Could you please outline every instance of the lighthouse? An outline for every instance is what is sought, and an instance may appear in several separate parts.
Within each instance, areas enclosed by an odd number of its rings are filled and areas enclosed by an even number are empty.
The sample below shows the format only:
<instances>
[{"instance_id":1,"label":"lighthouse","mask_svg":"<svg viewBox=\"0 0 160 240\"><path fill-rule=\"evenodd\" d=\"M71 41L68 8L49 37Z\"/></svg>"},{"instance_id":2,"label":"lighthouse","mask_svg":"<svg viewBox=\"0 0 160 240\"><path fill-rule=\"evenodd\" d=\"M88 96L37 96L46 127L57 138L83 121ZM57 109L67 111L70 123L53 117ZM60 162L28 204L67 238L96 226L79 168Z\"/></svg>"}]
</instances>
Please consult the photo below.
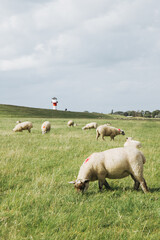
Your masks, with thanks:
<instances>
[{"instance_id":1,"label":"lighthouse","mask_svg":"<svg viewBox=\"0 0 160 240\"><path fill-rule=\"evenodd\" d=\"M53 110L57 110L57 104L58 102L56 97L53 97L51 101L51 102L53 105Z\"/></svg>"}]
</instances>

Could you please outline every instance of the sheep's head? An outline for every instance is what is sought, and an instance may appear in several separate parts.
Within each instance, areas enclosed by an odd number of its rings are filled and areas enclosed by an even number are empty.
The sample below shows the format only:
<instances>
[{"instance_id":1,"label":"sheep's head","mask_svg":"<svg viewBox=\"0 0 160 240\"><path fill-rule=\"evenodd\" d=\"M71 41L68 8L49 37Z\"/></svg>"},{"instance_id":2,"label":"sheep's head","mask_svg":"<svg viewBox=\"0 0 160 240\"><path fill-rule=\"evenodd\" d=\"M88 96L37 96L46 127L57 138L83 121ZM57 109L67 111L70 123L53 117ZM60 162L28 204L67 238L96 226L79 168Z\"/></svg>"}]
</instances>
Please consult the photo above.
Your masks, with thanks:
<instances>
[{"instance_id":1,"label":"sheep's head","mask_svg":"<svg viewBox=\"0 0 160 240\"><path fill-rule=\"evenodd\" d=\"M17 127L17 124L12 130L12 131L17 132L21 132L22 130L22 128L21 127Z\"/></svg>"},{"instance_id":2,"label":"sheep's head","mask_svg":"<svg viewBox=\"0 0 160 240\"><path fill-rule=\"evenodd\" d=\"M120 134L125 135L125 133L122 129L118 129L119 133Z\"/></svg>"},{"instance_id":3,"label":"sheep's head","mask_svg":"<svg viewBox=\"0 0 160 240\"><path fill-rule=\"evenodd\" d=\"M125 133L122 129L121 131L121 134L124 135L125 135Z\"/></svg>"},{"instance_id":4,"label":"sheep's head","mask_svg":"<svg viewBox=\"0 0 160 240\"><path fill-rule=\"evenodd\" d=\"M89 185L89 180L88 179L84 180L79 180L68 182L74 184L74 186L77 191L78 192L82 192L82 193L88 189Z\"/></svg>"},{"instance_id":5,"label":"sheep's head","mask_svg":"<svg viewBox=\"0 0 160 240\"><path fill-rule=\"evenodd\" d=\"M132 139L132 137L128 137L127 136L126 141L124 145L125 146L133 146L137 148L141 148L142 146L142 144L138 141Z\"/></svg>"},{"instance_id":6,"label":"sheep's head","mask_svg":"<svg viewBox=\"0 0 160 240\"><path fill-rule=\"evenodd\" d=\"M126 141L130 141L133 140L132 137L126 137Z\"/></svg>"}]
</instances>

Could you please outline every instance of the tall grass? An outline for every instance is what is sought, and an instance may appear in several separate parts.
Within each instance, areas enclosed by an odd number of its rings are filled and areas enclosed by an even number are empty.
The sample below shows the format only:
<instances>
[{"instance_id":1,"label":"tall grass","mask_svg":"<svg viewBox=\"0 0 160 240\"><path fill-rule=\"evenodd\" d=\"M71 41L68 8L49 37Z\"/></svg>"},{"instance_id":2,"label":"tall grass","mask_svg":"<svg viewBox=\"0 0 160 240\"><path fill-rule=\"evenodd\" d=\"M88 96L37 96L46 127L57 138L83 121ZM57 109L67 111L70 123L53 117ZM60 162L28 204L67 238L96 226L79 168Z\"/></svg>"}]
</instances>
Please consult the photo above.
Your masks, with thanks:
<instances>
[{"instance_id":1,"label":"tall grass","mask_svg":"<svg viewBox=\"0 0 160 240\"><path fill-rule=\"evenodd\" d=\"M67 127L67 118L56 119L48 118L52 126L51 132L43 136L40 129L43 119L41 118L32 118L31 116L20 120L31 120L34 126L30 135L27 131L19 133L11 132L14 126L17 118L0 117L0 154L1 158L0 179L0 199L1 203L0 220L0 239L4 240L27 240L32 239L36 240L83 239L87 240L108 239L135 239L158 240L160 235L160 212L159 189L160 137L159 130L160 126L160 122L111 120L108 121L114 126L122 129L126 132L126 136L132 136L137 140L141 141L143 146L142 150L147 160L144 166L144 176L151 192L145 195L142 190L136 191L133 190L133 180L129 177L119 180L108 180L113 190L99 192L97 182L92 182L87 192L82 195L75 192L73 186L67 182L75 179L82 163L92 152L98 152L111 148L123 146L125 140L125 136L117 136L113 142L107 136L105 142L100 139L97 141L95 137L95 130L82 131L82 126L91 121L88 119L74 119L78 126L70 128ZM94 119L98 124L107 123L107 120L101 119Z\"/></svg>"}]
</instances>

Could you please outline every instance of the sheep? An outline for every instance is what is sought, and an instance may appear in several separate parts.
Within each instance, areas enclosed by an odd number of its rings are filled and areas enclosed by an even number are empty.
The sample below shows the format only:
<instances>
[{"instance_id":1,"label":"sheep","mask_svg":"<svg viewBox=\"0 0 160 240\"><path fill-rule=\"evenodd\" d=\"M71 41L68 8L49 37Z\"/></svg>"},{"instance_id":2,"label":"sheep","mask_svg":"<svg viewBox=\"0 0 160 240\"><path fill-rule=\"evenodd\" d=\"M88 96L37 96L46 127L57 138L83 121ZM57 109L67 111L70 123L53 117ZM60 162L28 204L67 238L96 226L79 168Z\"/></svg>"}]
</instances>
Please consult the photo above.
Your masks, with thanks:
<instances>
[{"instance_id":1,"label":"sheep","mask_svg":"<svg viewBox=\"0 0 160 240\"><path fill-rule=\"evenodd\" d=\"M41 127L42 133L43 134L44 134L50 131L51 127L51 125L49 121L45 121L42 125Z\"/></svg>"},{"instance_id":2,"label":"sheep","mask_svg":"<svg viewBox=\"0 0 160 240\"><path fill-rule=\"evenodd\" d=\"M99 125L95 122L90 123L86 124L83 128L82 126L82 130L90 129L95 128L95 130L98 126Z\"/></svg>"},{"instance_id":3,"label":"sheep","mask_svg":"<svg viewBox=\"0 0 160 240\"><path fill-rule=\"evenodd\" d=\"M145 180L143 177L143 165L146 161L146 160L142 152L136 148L127 146L129 147L125 147L110 149L102 152L94 153L89 157L85 160L80 168L78 176L76 180L68 183L74 184L75 189L79 192L83 192L87 190L89 186L89 182L98 180L99 188L101 192L104 184L106 189L110 189L109 185L105 178L114 179L120 179L126 177L130 175L134 181L134 189L138 191L139 185L140 185L144 193L146 193L149 191Z\"/></svg>"},{"instance_id":4,"label":"sheep","mask_svg":"<svg viewBox=\"0 0 160 240\"><path fill-rule=\"evenodd\" d=\"M69 120L67 124L68 126L69 127L74 126L74 121L73 120Z\"/></svg>"},{"instance_id":5,"label":"sheep","mask_svg":"<svg viewBox=\"0 0 160 240\"><path fill-rule=\"evenodd\" d=\"M132 146L137 148L141 148L142 146L142 144L138 141L132 139L132 137L127 137L126 140L125 144L124 142L124 147L128 146Z\"/></svg>"},{"instance_id":6,"label":"sheep","mask_svg":"<svg viewBox=\"0 0 160 240\"><path fill-rule=\"evenodd\" d=\"M31 132L31 128L33 128L33 126L31 122L27 121L25 122L19 123L14 127L13 131L16 132L22 132L24 130L28 130L29 134Z\"/></svg>"},{"instance_id":7,"label":"sheep","mask_svg":"<svg viewBox=\"0 0 160 240\"><path fill-rule=\"evenodd\" d=\"M116 127L107 126L109 125L105 124L100 126L96 129L96 137L97 141L100 135L101 135L103 140L104 140L104 136L110 136L111 140L115 140L114 139L115 136L120 134L125 135L125 132L123 130L115 128Z\"/></svg>"},{"instance_id":8,"label":"sheep","mask_svg":"<svg viewBox=\"0 0 160 240\"><path fill-rule=\"evenodd\" d=\"M17 124L22 122L20 120L15 122L17 123Z\"/></svg>"}]
</instances>

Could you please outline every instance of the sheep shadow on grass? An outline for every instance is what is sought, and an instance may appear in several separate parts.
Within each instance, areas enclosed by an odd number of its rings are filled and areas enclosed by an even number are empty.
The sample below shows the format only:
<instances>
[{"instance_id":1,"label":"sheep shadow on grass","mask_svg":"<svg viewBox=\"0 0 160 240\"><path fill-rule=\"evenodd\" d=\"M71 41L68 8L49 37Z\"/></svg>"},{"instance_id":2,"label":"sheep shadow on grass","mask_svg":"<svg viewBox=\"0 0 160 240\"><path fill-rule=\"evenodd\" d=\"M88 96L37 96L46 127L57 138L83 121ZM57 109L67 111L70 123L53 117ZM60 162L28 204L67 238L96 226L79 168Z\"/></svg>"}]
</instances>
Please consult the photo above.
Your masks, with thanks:
<instances>
[{"instance_id":1,"label":"sheep shadow on grass","mask_svg":"<svg viewBox=\"0 0 160 240\"><path fill-rule=\"evenodd\" d=\"M149 188L149 192L153 193L156 192L160 192L160 187L156 188Z\"/></svg>"}]
</instances>

